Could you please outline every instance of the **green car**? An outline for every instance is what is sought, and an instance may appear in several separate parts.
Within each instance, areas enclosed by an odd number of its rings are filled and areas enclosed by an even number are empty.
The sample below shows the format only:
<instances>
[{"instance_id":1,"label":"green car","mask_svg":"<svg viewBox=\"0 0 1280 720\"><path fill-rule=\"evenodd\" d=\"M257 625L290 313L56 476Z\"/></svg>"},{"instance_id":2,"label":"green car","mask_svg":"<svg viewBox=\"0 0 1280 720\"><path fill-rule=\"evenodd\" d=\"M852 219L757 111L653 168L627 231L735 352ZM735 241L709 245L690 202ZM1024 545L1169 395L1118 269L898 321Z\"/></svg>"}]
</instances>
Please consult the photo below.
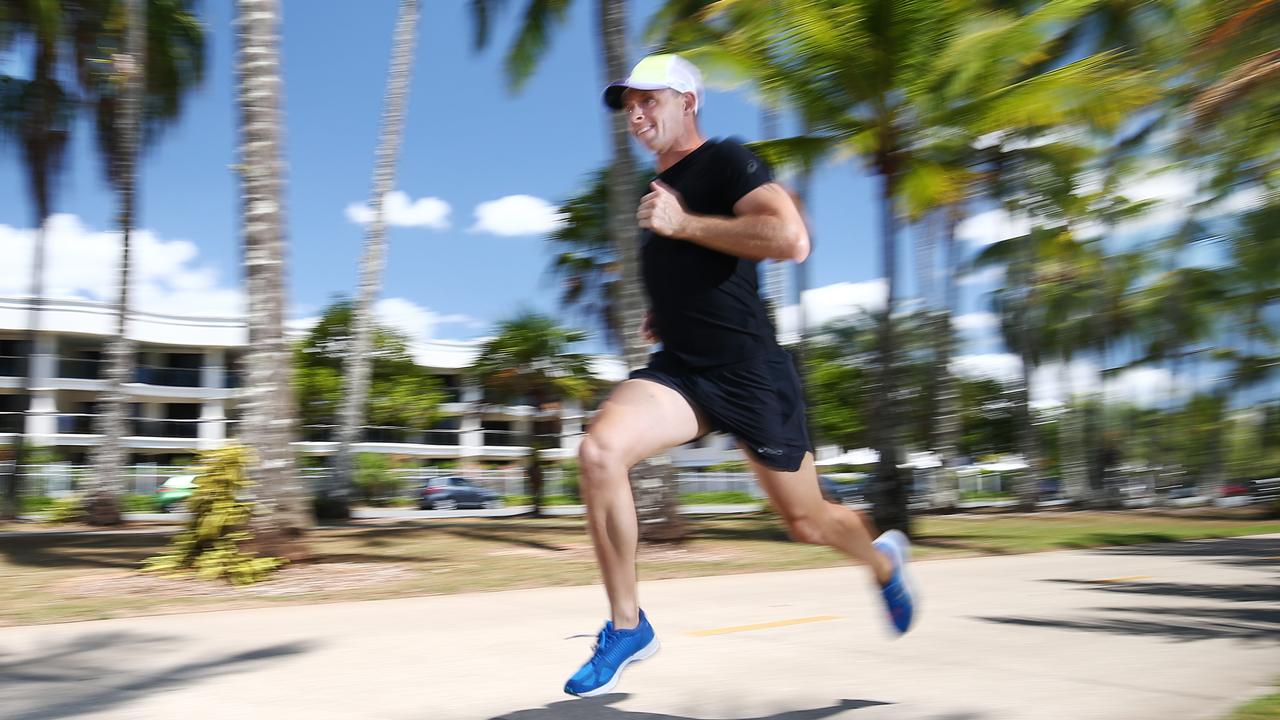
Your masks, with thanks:
<instances>
[{"instance_id":1,"label":"green car","mask_svg":"<svg viewBox=\"0 0 1280 720\"><path fill-rule=\"evenodd\" d=\"M186 501L193 493L195 488L196 475L178 475L166 479L156 490L156 504L160 512L170 512L175 509L184 510Z\"/></svg>"}]
</instances>

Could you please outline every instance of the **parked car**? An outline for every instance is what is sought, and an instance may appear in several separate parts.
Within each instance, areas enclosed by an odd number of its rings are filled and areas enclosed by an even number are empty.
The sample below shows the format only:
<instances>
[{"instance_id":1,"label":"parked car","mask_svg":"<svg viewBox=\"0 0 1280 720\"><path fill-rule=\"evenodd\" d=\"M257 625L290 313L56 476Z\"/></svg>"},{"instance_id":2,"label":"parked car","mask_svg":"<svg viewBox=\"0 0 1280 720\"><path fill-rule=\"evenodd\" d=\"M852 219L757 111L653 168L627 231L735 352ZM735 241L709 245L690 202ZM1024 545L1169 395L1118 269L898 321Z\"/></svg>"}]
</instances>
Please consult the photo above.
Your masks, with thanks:
<instances>
[{"instance_id":1,"label":"parked car","mask_svg":"<svg viewBox=\"0 0 1280 720\"><path fill-rule=\"evenodd\" d=\"M828 475L819 475L820 488L823 496L827 501L840 504L859 502L864 499L865 491L865 481L857 480L841 482Z\"/></svg>"},{"instance_id":2,"label":"parked car","mask_svg":"<svg viewBox=\"0 0 1280 720\"><path fill-rule=\"evenodd\" d=\"M418 508L426 510L449 510L463 508L498 508L503 506L503 500L499 494L464 477L441 477L430 480L418 490Z\"/></svg>"},{"instance_id":3,"label":"parked car","mask_svg":"<svg viewBox=\"0 0 1280 720\"><path fill-rule=\"evenodd\" d=\"M178 475L167 478L161 485L156 488L156 505L160 512L170 512L176 509L180 510L185 509L186 502L194 492L195 488L196 475Z\"/></svg>"},{"instance_id":4,"label":"parked car","mask_svg":"<svg viewBox=\"0 0 1280 720\"><path fill-rule=\"evenodd\" d=\"M1253 483L1247 480L1227 482L1222 488L1221 493L1222 497L1246 497L1252 495L1253 491Z\"/></svg>"},{"instance_id":5,"label":"parked car","mask_svg":"<svg viewBox=\"0 0 1280 720\"><path fill-rule=\"evenodd\" d=\"M1057 478L1043 478L1037 482L1038 499L1041 501L1046 501L1058 499L1061 495L1062 491L1062 486L1061 481Z\"/></svg>"}]
</instances>

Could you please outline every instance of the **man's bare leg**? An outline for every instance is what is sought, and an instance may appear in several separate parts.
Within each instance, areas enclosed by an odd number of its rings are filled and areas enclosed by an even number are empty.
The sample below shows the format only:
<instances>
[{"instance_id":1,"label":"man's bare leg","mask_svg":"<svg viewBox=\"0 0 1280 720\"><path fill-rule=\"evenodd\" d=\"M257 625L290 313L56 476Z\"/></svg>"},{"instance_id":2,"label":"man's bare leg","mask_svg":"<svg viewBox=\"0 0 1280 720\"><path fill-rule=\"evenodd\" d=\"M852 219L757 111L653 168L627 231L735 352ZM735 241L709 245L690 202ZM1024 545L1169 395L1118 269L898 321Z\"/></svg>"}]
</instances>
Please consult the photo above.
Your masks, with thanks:
<instances>
[{"instance_id":1,"label":"man's bare leg","mask_svg":"<svg viewBox=\"0 0 1280 720\"><path fill-rule=\"evenodd\" d=\"M883 584L889 581L893 569L891 560L872 545L875 534L874 523L864 514L844 506L827 502L822 496L812 453L807 453L799 469L793 472L775 470L764 465L744 448L745 453L759 482L786 523L789 534L797 541L830 546L861 562L869 567L878 583Z\"/></svg>"},{"instance_id":2,"label":"man's bare leg","mask_svg":"<svg viewBox=\"0 0 1280 720\"><path fill-rule=\"evenodd\" d=\"M587 508L588 525L610 604L614 627L621 629L634 628L639 621L636 563L638 535L637 516L627 472L634 464L652 455L693 440L705 433L705 424L683 396L674 390L656 382L637 379L621 383L599 410L582 442L579 452L582 495Z\"/></svg>"}]
</instances>

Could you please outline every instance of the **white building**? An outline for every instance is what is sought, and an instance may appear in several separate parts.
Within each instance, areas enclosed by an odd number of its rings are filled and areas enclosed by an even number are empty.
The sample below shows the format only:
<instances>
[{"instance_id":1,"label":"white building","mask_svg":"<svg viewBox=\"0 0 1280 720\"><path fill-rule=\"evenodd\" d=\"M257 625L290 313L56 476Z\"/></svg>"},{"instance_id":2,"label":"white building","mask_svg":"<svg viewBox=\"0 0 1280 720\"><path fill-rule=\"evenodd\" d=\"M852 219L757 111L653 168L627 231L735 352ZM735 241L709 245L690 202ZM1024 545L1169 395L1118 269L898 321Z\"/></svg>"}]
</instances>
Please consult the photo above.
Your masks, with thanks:
<instances>
[{"instance_id":1,"label":"white building","mask_svg":"<svg viewBox=\"0 0 1280 720\"><path fill-rule=\"evenodd\" d=\"M135 461L168 465L176 457L219 446L236 437L241 401L242 362L246 352L247 328L242 318L179 317L133 312L128 327L137 352L135 377L125 388L133 402L129 432L123 442ZM110 306L86 300L49 299L44 302L34 348L27 348L28 299L0 297L0 443L11 443L24 426L29 442L53 448L73 464L87 462L88 449L99 441L94 422L97 401L106 388L104 348L115 322ZM450 397L442 409L445 417L432 428L367 428L356 452L390 453L430 460L456 460L468 465L509 462L525 457L529 449L520 445L531 432L549 438L553 448L542 452L549 461L574 457L584 423L584 409L572 404L548 412L527 406L495 406L483 402L481 390L464 379L463 373L478 353L477 343L437 341L415 347L415 357L441 379ZM336 451L332 427L301 427L295 447L300 455L325 456ZM614 358L601 357L593 365L601 378L620 380L623 368ZM34 380L29 398L25 388L28 363L34 363Z\"/></svg>"}]
</instances>

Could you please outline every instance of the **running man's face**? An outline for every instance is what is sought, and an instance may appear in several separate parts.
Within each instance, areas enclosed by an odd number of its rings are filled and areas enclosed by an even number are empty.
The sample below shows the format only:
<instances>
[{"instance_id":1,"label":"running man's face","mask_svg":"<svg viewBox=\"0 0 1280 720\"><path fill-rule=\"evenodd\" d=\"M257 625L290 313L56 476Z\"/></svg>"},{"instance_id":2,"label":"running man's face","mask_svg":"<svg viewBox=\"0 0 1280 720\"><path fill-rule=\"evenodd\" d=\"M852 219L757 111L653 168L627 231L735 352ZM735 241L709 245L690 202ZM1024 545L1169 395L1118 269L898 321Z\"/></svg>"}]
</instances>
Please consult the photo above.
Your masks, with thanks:
<instances>
[{"instance_id":1,"label":"running man's face","mask_svg":"<svg viewBox=\"0 0 1280 720\"><path fill-rule=\"evenodd\" d=\"M652 152L659 153L670 148L679 140L684 127L689 98L671 89L649 90L628 89L623 93L623 111L627 115L629 132Z\"/></svg>"}]
</instances>

